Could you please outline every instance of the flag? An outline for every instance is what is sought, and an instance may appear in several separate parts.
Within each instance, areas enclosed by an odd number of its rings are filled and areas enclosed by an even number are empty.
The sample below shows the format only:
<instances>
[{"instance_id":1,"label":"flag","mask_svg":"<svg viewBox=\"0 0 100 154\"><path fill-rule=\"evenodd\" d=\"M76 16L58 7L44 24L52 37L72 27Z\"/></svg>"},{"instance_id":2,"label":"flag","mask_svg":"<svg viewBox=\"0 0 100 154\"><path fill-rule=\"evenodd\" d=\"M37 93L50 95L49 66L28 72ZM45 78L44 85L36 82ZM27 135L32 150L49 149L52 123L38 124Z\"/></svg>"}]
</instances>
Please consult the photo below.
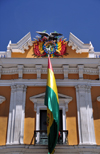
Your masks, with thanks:
<instances>
[{"instance_id":1,"label":"flag","mask_svg":"<svg viewBox=\"0 0 100 154\"><path fill-rule=\"evenodd\" d=\"M53 154L54 153L54 149L56 145L58 137L59 125L59 104L58 95L56 83L54 73L52 67L51 60L50 62L50 57L48 57L48 71L47 84L46 89L45 100L45 104L47 107L47 127L48 143L48 150L50 154Z\"/></svg>"}]
</instances>

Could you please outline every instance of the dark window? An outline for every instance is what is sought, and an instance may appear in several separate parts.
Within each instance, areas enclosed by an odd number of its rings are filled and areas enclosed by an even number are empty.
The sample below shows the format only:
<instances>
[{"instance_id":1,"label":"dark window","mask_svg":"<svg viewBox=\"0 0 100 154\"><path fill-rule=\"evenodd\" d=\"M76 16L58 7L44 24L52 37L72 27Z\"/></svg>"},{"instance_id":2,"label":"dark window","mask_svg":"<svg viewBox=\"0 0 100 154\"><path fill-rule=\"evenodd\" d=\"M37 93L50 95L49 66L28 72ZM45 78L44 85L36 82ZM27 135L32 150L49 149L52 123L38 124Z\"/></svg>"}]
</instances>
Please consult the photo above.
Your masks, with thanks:
<instances>
[{"instance_id":1,"label":"dark window","mask_svg":"<svg viewBox=\"0 0 100 154\"><path fill-rule=\"evenodd\" d=\"M47 130L47 126L46 122L47 116L47 111L45 110L40 110L40 130ZM59 110L59 130L62 130L62 110Z\"/></svg>"}]
</instances>

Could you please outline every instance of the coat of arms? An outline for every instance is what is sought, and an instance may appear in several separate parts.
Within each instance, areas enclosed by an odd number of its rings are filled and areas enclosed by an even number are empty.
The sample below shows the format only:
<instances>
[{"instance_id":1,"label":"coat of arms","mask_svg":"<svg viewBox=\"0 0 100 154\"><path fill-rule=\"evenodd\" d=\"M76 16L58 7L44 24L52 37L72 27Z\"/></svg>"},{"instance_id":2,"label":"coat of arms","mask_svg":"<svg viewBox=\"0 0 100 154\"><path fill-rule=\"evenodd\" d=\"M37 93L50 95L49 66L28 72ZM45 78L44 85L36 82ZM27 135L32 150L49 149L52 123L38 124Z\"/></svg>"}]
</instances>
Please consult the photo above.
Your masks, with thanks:
<instances>
[{"instance_id":1,"label":"coat of arms","mask_svg":"<svg viewBox=\"0 0 100 154\"><path fill-rule=\"evenodd\" d=\"M48 55L48 54L52 56L50 57L58 56L56 57L62 56L66 54L67 54L66 51L67 46L67 42L66 42L64 38L63 40L62 34L55 32L53 32L49 34L45 32L43 32L37 31L38 34L42 36L41 37L37 36L36 35L37 39L35 39L33 48L34 52L34 55L39 57L43 57Z\"/></svg>"}]
</instances>

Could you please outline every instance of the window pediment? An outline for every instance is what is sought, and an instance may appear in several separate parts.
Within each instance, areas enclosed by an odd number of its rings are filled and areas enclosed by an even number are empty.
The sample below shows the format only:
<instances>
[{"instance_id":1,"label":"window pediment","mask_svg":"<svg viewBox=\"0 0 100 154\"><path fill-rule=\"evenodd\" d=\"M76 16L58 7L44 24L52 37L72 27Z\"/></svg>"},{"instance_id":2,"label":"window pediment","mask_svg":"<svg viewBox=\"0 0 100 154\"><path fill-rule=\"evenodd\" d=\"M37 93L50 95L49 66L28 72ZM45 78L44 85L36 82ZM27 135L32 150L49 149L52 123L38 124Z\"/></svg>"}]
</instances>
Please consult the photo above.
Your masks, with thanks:
<instances>
[{"instance_id":1,"label":"window pediment","mask_svg":"<svg viewBox=\"0 0 100 154\"><path fill-rule=\"evenodd\" d=\"M6 98L0 95L0 104L2 104L6 99Z\"/></svg>"},{"instance_id":2,"label":"window pediment","mask_svg":"<svg viewBox=\"0 0 100 154\"><path fill-rule=\"evenodd\" d=\"M33 96L32 95L29 99L34 103L34 110L37 111L37 106L44 106L44 103L45 93L43 93ZM59 101L59 107L64 106L66 110L67 112L68 110L68 104L71 100L72 102L72 97L62 94L58 93Z\"/></svg>"}]
</instances>

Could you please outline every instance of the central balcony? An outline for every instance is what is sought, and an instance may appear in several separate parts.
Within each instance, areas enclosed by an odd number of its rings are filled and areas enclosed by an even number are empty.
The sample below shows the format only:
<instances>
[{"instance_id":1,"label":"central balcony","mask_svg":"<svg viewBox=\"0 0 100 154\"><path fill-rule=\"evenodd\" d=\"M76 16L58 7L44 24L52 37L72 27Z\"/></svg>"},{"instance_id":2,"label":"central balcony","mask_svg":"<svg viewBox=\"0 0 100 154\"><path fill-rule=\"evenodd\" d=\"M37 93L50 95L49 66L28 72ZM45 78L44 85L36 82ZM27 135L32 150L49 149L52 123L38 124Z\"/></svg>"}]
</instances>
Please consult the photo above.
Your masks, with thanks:
<instances>
[{"instance_id":1,"label":"central balcony","mask_svg":"<svg viewBox=\"0 0 100 154\"><path fill-rule=\"evenodd\" d=\"M42 145L48 145L48 141L47 132L46 130L35 130L34 133L35 140L35 144ZM64 144L68 145L68 130L60 130L60 136L59 134L57 144Z\"/></svg>"}]
</instances>

